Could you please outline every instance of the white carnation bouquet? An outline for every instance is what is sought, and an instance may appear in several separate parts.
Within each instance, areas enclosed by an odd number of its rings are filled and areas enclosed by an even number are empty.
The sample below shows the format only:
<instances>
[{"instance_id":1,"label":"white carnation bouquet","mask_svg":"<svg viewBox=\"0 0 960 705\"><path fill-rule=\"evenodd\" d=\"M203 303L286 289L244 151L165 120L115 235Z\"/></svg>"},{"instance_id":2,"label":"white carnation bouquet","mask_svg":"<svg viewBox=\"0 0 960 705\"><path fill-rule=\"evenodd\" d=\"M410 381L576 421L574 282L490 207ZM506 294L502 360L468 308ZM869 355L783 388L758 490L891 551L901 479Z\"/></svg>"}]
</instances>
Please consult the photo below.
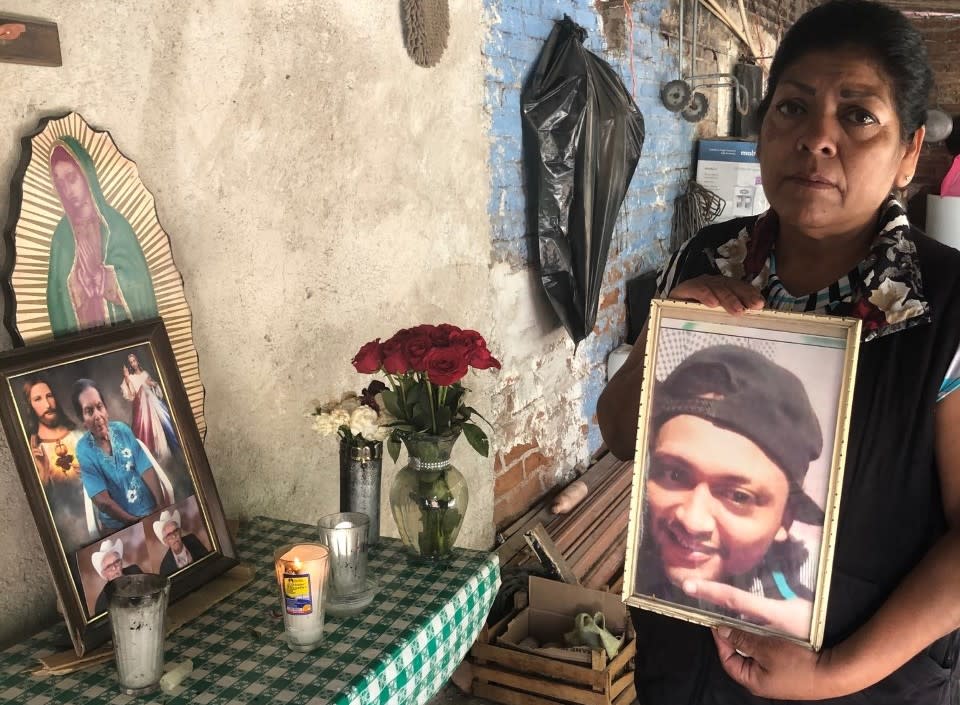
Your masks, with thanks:
<instances>
[{"instance_id":1,"label":"white carnation bouquet","mask_svg":"<svg viewBox=\"0 0 960 705\"><path fill-rule=\"evenodd\" d=\"M381 394L386 387L382 382L375 381L367 388L363 389L359 396L353 393L347 393L339 401L317 407L313 413L309 415L313 420L313 428L319 435L328 436L336 433L341 440L353 446L360 447L376 442L383 442L393 430L390 424L396 421L385 409Z\"/></svg>"}]
</instances>

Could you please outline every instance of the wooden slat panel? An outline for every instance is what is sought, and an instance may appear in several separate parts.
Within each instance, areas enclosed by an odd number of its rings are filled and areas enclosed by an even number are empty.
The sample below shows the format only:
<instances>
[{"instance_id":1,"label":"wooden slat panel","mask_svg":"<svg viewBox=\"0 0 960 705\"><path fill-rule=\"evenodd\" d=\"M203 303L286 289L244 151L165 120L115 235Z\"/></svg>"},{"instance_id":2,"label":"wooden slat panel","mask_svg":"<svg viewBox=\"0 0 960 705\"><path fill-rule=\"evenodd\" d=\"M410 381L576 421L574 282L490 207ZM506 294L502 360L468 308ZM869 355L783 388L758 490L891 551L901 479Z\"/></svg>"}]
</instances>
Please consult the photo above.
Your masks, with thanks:
<instances>
[{"instance_id":1,"label":"wooden slat panel","mask_svg":"<svg viewBox=\"0 0 960 705\"><path fill-rule=\"evenodd\" d=\"M476 679L489 681L532 693L546 694L566 701L583 705L608 705L609 701L604 695L570 685L546 681L541 678L535 678L474 664L471 668Z\"/></svg>"},{"instance_id":2,"label":"wooden slat panel","mask_svg":"<svg viewBox=\"0 0 960 705\"><path fill-rule=\"evenodd\" d=\"M482 698L506 705L558 705L561 701L539 697L530 693L511 690L500 686L474 681L472 688L473 694Z\"/></svg>"},{"instance_id":3,"label":"wooden slat panel","mask_svg":"<svg viewBox=\"0 0 960 705\"><path fill-rule=\"evenodd\" d=\"M956 0L887 0L886 4L906 12L939 12L960 15L960 8L958 8Z\"/></svg>"},{"instance_id":4,"label":"wooden slat panel","mask_svg":"<svg viewBox=\"0 0 960 705\"><path fill-rule=\"evenodd\" d=\"M631 677L631 681L628 686L620 696L614 701L613 705L632 705L636 699L636 690Z\"/></svg>"},{"instance_id":5,"label":"wooden slat panel","mask_svg":"<svg viewBox=\"0 0 960 705\"><path fill-rule=\"evenodd\" d=\"M470 651L475 661L486 661L524 672L541 674L545 676L583 685L589 687L593 685L596 673L589 667L581 666L559 660L546 658L514 649L510 649L484 644L475 644Z\"/></svg>"}]
</instances>

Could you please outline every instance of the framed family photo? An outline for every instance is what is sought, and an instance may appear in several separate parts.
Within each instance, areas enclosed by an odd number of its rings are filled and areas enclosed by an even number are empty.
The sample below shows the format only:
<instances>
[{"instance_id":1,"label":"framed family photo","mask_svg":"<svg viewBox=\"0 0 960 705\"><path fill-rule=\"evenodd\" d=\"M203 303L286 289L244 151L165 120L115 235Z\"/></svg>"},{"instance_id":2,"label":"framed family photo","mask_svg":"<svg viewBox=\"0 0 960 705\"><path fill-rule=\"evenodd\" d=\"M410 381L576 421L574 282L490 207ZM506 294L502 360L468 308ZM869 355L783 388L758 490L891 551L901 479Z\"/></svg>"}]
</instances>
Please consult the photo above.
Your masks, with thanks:
<instances>
[{"instance_id":1,"label":"framed family photo","mask_svg":"<svg viewBox=\"0 0 960 705\"><path fill-rule=\"evenodd\" d=\"M860 335L859 319L770 311L749 311L736 316L698 304L656 299L651 305L639 416L623 594L626 604L709 626L725 625L769 636L778 636L818 651L822 643L848 428Z\"/></svg>"},{"instance_id":2,"label":"framed family photo","mask_svg":"<svg viewBox=\"0 0 960 705\"><path fill-rule=\"evenodd\" d=\"M176 599L231 568L237 562L220 501L162 321L156 319L15 350L0 355L0 417L39 532L73 645L80 655L109 639L104 586L121 574L156 573L171 577L171 599Z\"/></svg>"}]
</instances>

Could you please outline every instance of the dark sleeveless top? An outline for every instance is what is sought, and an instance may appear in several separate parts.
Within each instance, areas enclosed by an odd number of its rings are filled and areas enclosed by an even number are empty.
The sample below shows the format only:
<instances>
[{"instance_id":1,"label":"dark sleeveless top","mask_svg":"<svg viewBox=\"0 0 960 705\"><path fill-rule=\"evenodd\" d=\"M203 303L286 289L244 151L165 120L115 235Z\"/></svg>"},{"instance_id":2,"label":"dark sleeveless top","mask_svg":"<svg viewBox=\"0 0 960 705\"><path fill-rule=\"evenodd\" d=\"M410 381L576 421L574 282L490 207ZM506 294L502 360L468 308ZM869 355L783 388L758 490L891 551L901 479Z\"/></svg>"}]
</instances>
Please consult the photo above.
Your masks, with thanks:
<instances>
[{"instance_id":1,"label":"dark sleeveless top","mask_svg":"<svg viewBox=\"0 0 960 705\"><path fill-rule=\"evenodd\" d=\"M943 509L938 470L934 454L934 413L941 384L960 342L960 252L936 242L913 229L909 237L916 245L924 296L929 305L929 321L866 341L860 348L824 640L825 649L840 642L866 622L948 528ZM753 696L724 673L709 629L642 610L630 609L637 636L635 681L640 705L746 705L775 702ZM953 705L950 681L955 683L960 631L942 638L879 683L850 696L817 702L838 705ZM678 281L719 272L708 254L729 240L752 220L742 219L707 227L695 237L680 263Z\"/></svg>"}]
</instances>

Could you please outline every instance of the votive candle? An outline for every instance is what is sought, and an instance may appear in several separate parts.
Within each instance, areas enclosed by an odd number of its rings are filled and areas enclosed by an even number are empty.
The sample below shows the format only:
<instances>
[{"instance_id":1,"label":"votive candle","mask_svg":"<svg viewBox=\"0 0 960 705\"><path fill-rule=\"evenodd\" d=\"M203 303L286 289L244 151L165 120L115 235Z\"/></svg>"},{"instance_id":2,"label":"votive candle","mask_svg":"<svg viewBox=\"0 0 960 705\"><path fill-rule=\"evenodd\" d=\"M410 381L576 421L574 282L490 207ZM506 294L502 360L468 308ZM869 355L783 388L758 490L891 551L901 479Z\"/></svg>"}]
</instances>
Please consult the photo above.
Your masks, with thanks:
<instances>
[{"instance_id":1,"label":"votive candle","mask_svg":"<svg viewBox=\"0 0 960 705\"><path fill-rule=\"evenodd\" d=\"M274 556L276 573L280 594L286 640L291 649L297 651L311 651L319 645L323 638L324 617L323 600L328 577L329 551L327 547L312 543L299 543L285 546L277 550Z\"/></svg>"},{"instance_id":2,"label":"votive candle","mask_svg":"<svg viewBox=\"0 0 960 705\"><path fill-rule=\"evenodd\" d=\"M325 516L319 520L318 525L321 542L330 549L331 580L333 592L340 597L364 591L366 583L369 522L367 514L344 512Z\"/></svg>"}]
</instances>

